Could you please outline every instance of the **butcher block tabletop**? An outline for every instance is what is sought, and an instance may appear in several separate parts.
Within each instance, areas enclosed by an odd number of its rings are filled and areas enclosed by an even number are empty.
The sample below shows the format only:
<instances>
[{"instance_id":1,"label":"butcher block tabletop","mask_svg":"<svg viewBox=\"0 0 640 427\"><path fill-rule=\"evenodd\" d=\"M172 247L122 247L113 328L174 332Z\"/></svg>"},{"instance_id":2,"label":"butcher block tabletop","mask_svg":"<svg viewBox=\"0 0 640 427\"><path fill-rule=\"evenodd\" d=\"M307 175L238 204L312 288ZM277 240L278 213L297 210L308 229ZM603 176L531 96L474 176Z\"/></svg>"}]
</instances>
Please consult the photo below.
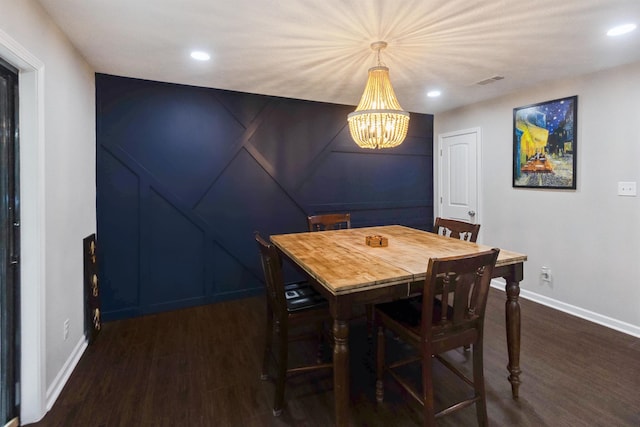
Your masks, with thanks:
<instances>
[{"instance_id":1,"label":"butcher block tabletop","mask_svg":"<svg viewBox=\"0 0 640 427\"><path fill-rule=\"evenodd\" d=\"M276 247L290 258L309 275L335 295L424 279L429 259L471 254L491 249L491 246L477 244L399 225L389 225L317 232L312 232L272 235L271 240ZM527 260L527 255L501 249L496 266L520 263ZM370 246L365 243L368 236L380 236L387 239L388 246Z\"/></svg>"}]
</instances>

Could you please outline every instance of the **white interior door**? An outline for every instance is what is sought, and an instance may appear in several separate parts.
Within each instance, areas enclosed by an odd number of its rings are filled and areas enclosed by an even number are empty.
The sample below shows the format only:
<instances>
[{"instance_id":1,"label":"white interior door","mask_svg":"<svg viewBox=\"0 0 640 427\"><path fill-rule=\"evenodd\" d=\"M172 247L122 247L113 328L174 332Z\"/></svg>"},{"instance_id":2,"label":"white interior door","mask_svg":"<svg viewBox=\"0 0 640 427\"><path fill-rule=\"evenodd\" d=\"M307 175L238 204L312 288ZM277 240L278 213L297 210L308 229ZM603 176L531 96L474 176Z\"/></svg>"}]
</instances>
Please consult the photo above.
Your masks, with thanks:
<instances>
[{"instance_id":1,"label":"white interior door","mask_svg":"<svg viewBox=\"0 0 640 427\"><path fill-rule=\"evenodd\" d=\"M479 128L473 128L439 135L439 197L439 216L474 223L479 223L479 212L480 164L479 160L481 133Z\"/></svg>"}]
</instances>

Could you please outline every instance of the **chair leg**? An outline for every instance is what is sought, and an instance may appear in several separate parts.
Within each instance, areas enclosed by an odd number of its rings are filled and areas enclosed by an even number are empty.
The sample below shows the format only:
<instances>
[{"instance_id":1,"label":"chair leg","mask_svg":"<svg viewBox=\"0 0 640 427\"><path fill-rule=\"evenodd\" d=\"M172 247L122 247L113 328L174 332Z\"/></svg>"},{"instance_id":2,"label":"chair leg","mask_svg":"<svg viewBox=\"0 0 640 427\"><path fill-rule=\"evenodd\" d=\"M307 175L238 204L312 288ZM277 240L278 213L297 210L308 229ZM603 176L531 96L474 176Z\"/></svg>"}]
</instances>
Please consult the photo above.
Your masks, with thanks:
<instances>
[{"instance_id":1,"label":"chair leg","mask_svg":"<svg viewBox=\"0 0 640 427\"><path fill-rule=\"evenodd\" d=\"M434 398L432 368L432 358L430 355L431 352L429 348L423 349L422 366L422 397L424 405L423 408L423 425L431 427L436 425L435 420Z\"/></svg>"},{"instance_id":2,"label":"chair leg","mask_svg":"<svg viewBox=\"0 0 640 427\"><path fill-rule=\"evenodd\" d=\"M488 417L486 403L486 395L483 371L483 349L482 338L481 336L475 344L474 344L472 349L473 353L473 378L475 393L481 397L476 403L476 408L478 423L481 427L488 425Z\"/></svg>"},{"instance_id":3,"label":"chair leg","mask_svg":"<svg viewBox=\"0 0 640 427\"><path fill-rule=\"evenodd\" d=\"M273 316L272 312L270 308L268 308L267 311L266 332L265 337L265 344L261 376L261 380L268 380L268 370L272 343L274 330L273 329Z\"/></svg>"},{"instance_id":4,"label":"chair leg","mask_svg":"<svg viewBox=\"0 0 640 427\"><path fill-rule=\"evenodd\" d=\"M385 335L383 326L378 326L377 343L377 369L376 392L376 398L377 402L383 402L384 396L384 381L385 347Z\"/></svg>"},{"instance_id":5,"label":"chair leg","mask_svg":"<svg viewBox=\"0 0 640 427\"><path fill-rule=\"evenodd\" d=\"M278 351L277 370L276 387L274 400L273 415L276 416L281 416L284 401L285 381L286 383L288 356L288 334L287 325L279 321L276 321L276 328L279 342L278 345L279 349Z\"/></svg>"}]
</instances>

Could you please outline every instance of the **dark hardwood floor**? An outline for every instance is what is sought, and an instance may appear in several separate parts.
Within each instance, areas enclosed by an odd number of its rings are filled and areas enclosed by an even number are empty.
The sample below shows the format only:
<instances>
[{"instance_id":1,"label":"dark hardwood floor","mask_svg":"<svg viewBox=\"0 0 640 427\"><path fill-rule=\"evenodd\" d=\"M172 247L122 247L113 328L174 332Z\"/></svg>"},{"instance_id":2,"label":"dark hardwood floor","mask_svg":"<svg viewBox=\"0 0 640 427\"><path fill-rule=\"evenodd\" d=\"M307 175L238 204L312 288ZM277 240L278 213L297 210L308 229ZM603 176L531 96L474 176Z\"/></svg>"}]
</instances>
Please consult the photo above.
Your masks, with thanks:
<instances>
[{"instance_id":1,"label":"dark hardwood floor","mask_svg":"<svg viewBox=\"0 0 640 427\"><path fill-rule=\"evenodd\" d=\"M287 383L285 408L281 417L274 418L271 411L273 381L259 381L265 311L262 298L250 298L103 324L103 329L94 344L87 349L54 406L43 420L31 426L242 426L332 426L334 411L331 372L296 376ZM498 426L640 426L640 340L522 299L522 343L520 400L513 401L506 371L507 360L504 324L504 293L491 289L485 329L485 377L490 425ZM420 426L422 418L420 407L399 391L389 377L386 382L385 403L376 405L373 349L367 339L365 324L358 320L351 328L351 390L352 424L356 426ZM435 369L436 404L443 404L465 390L445 369ZM475 409L471 407L439 420L441 426L476 426ZM304 344L295 356L316 355L314 346ZM450 357L464 362L467 356L463 349L450 353ZM397 352L404 351L396 341Z\"/></svg>"}]
</instances>

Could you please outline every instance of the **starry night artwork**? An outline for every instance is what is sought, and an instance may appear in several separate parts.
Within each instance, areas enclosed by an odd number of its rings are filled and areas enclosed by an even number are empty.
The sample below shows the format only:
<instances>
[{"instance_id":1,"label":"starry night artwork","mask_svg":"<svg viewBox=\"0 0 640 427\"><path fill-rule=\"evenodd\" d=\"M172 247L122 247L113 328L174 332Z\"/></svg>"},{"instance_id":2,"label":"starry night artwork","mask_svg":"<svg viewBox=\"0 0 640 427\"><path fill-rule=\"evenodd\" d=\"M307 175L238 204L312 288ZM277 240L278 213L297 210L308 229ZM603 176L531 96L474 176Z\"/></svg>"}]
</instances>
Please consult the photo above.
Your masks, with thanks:
<instances>
[{"instance_id":1,"label":"starry night artwork","mask_svg":"<svg viewBox=\"0 0 640 427\"><path fill-rule=\"evenodd\" d=\"M563 189L576 189L577 109L577 96L573 96L521 107L513 109L513 187Z\"/></svg>"}]
</instances>

